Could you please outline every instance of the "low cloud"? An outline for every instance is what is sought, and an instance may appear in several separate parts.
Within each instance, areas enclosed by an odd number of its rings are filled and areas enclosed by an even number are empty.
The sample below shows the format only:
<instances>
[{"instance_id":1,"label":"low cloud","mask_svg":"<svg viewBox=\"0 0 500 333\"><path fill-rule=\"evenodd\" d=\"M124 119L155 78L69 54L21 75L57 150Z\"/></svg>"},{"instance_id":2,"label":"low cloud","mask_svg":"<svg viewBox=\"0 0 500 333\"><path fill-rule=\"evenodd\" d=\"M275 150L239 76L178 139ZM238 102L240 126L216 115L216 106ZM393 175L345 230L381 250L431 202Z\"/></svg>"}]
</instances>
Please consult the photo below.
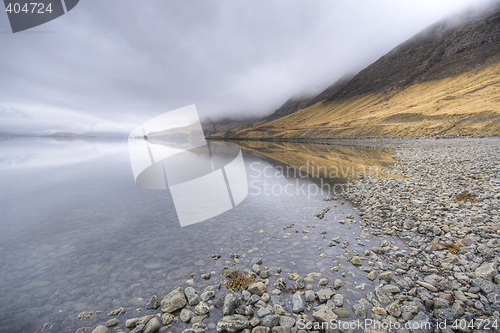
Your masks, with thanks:
<instances>
[{"instance_id":1,"label":"low cloud","mask_svg":"<svg viewBox=\"0 0 500 333\"><path fill-rule=\"evenodd\" d=\"M203 1L139 1L108 0L82 2L69 13L55 20L24 33L10 34L6 15L0 22L0 41L2 49L0 56L0 132L34 133L104 131L128 132L138 124L159 114L191 104L196 104L201 117L214 119L230 116L249 117L270 114L291 96L306 93L318 93L348 72L361 70L396 46L436 21L459 12L470 6L487 5L489 1L466 0L353 1L349 2L331 1L217 1L208 3Z\"/></svg>"}]
</instances>

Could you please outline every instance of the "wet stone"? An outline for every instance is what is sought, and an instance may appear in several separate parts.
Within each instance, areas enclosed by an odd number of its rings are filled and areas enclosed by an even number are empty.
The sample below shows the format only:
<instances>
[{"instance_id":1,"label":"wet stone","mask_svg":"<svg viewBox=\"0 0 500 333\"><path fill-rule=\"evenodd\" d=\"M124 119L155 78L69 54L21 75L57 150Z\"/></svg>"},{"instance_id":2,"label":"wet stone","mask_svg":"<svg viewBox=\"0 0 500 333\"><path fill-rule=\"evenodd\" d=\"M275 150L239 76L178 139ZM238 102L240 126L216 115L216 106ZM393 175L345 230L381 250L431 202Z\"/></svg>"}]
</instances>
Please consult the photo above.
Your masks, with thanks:
<instances>
[{"instance_id":1,"label":"wet stone","mask_svg":"<svg viewBox=\"0 0 500 333\"><path fill-rule=\"evenodd\" d=\"M160 306L161 305L159 300L156 295L153 295L146 305L145 308L145 309L149 309L154 310L158 309Z\"/></svg>"}]
</instances>

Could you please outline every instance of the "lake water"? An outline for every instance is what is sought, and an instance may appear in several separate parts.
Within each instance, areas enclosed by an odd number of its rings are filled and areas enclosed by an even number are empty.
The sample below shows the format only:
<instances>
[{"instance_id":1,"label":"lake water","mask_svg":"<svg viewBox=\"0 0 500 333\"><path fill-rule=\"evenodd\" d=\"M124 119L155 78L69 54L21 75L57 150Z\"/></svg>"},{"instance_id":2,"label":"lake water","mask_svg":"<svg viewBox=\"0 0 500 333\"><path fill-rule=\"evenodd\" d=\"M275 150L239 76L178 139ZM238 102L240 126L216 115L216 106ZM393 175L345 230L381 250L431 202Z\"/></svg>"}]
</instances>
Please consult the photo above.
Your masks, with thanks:
<instances>
[{"instance_id":1,"label":"lake water","mask_svg":"<svg viewBox=\"0 0 500 333\"><path fill-rule=\"evenodd\" d=\"M366 283L366 291L374 287L364 278L366 274L346 264L345 248L327 246L328 241L337 236L351 244L364 243L369 250L381 241L363 232L359 223L341 224L336 222L351 213L358 222L359 218L354 208L337 194L328 191L351 175L357 176L349 166L358 168L364 164L381 168L392 164L390 151L367 148L333 145L247 142L241 144L250 192L244 201L229 211L200 223L181 228L169 190L144 190L134 183L126 140L106 140L0 139L0 332L73 332L80 327L105 324L107 312L122 306L128 311L118 325L126 330L124 323L125 319L148 314L147 309L137 313L137 308L143 308L153 294L161 298L176 287L185 287L193 272L194 288L200 293L207 285L220 283L220 273L225 266L241 269L250 268L251 258L262 257L264 265L274 273L279 266L282 278L295 271L303 276L311 272L318 272L333 281L338 273L347 272L347 302L361 295L355 285ZM77 319L81 311L103 311L99 316L83 321ZM330 269L336 259L344 263L334 275ZM307 176L294 174L292 167L309 169ZM323 220L314 217L327 206L331 208ZM228 257L232 253L240 255L239 264ZM363 251L363 246L346 248L349 252ZM211 280L201 279L200 274L212 272ZM331 175L332 166L341 171L339 177ZM172 327L172 332L180 332L185 324ZM213 260L212 253L221 255L221 259ZM338 200L324 201L333 196L339 196ZM217 318L209 318L206 323L215 322ZM52 326L41 329L46 322Z\"/></svg>"}]
</instances>

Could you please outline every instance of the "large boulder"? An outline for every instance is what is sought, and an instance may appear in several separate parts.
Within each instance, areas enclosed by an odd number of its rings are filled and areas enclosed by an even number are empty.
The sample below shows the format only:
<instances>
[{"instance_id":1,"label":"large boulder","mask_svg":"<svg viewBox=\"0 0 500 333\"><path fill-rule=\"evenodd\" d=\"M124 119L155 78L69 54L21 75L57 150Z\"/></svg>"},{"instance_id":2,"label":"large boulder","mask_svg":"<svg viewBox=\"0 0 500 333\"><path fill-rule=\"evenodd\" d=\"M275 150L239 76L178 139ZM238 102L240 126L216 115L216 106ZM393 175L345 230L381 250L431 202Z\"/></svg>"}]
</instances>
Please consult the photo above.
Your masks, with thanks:
<instances>
[{"instance_id":1,"label":"large boulder","mask_svg":"<svg viewBox=\"0 0 500 333\"><path fill-rule=\"evenodd\" d=\"M261 296L265 293L267 292L267 288L265 284L264 283L259 281L260 282L256 282L250 285L247 289L251 294L255 294L259 296Z\"/></svg>"},{"instance_id":2,"label":"large boulder","mask_svg":"<svg viewBox=\"0 0 500 333\"><path fill-rule=\"evenodd\" d=\"M162 312L165 313L171 313L183 308L187 303L187 301L184 292L182 288L177 288L164 297L161 303Z\"/></svg>"},{"instance_id":3,"label":"large boulder","mask_svg":"<svg viewBox=\"0 0 500 333\"><path fill-rule=\"evenodd\" d=\"M476 277L486 279L484 280L491 281L494 276L498 274L497 266L496 263L484 263L474 271Z\"/></svg>"},{"instance_id":4,"label":"large boulder","mask_svg":"<svg viewBox=\"0 0 500 333\"><path fill-rule=\"evenodd\" d=\"M240 331L248 327L250 323L246 316L237 314L233 314L233 315L224 316L217 324L217 332L224 332L226 331L232 333Z\"/></svg>"},{"instance_id":5,"label":"large boulder","mask_svg":"<svg viewBox=\"0 0 500 333\"><path fill-rule=\"evenodd\" d=\"M305 310L305 305L300 294L300 291L298 291L292 295L292 311L295 313L299 313Z\"/></svg>"},{"instance_id":6,"label":"large boulder","mask_svg":"<svg viewBox=\"0 0 500 333\"><path fill-rule=\"evenodd\" d=\"M319 322L325 322L329 323L332 321L337 319L338 317L329 307L325 306L321 306L319 310L316 311L312 314L314 319Z\"/></svg>"},{"instance_id":7,"label":"large boulder","mask_svg":"<svg viewBox=\"0 0 500 333\"><path fill-rule=\"evenodd\" d=\"M160 321L157 317L155 317L149 321L146 325L144 329L143 333L153 333L157 331L158 331L161 326Z\"/></svg>"}]
</instances>

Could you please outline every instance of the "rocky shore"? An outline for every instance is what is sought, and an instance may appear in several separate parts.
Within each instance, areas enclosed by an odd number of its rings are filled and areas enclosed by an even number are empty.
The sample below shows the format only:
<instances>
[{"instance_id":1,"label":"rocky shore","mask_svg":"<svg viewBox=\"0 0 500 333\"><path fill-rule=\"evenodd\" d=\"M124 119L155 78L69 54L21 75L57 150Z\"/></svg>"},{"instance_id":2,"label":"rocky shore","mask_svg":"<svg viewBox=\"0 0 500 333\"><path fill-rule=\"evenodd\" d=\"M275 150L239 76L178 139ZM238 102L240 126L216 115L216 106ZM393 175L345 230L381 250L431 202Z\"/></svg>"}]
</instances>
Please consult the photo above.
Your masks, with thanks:
<instances>
[{"instance_id":1,"label":"rocky shore","mask_svg":"<svg viewBox=\"0 0 500 333\"><path fill-rule=\"evenodd\" d=\"M348 214L343 220L327 220L348 229L357 224L361 233L379 240L376 246L367 246L358 239L358 243L343 242L340 236L327 237L327 231L318 231L324 242L321 246L345 250L344 265L335 258L328 277L314 272L301 276L297 273L286 273L261 257L256 257L241 264L241 269L227 267L219 274L207 272L200 277L212 283L202 289L191 286L174 289L163 297L152 296L142 309L114 309L98 327L82 327L74 333L104 333L109 331L203 333L214 332L277 333L340 332L489 332L500 331L500 275L498 271L500 243L500 138L466 139L386 140L383 144L396 150L396 164L385 172L392 177L361 175L348 186L343 196L358 206L360 219ZM362 277L354 291L347 287L346 273ZM316 216L323 224L332 213L326 208ZM96 312L81 312L82 321L100 314ZM123 321L126 312L146 312ZM359 296L354 303L348 299L355 291ZM239 263L238 255L230 253L229 258ZM293 235L284 229L283 239ZM398 246L403 239L406 246Z\"/></svg>"}]
</instances>

